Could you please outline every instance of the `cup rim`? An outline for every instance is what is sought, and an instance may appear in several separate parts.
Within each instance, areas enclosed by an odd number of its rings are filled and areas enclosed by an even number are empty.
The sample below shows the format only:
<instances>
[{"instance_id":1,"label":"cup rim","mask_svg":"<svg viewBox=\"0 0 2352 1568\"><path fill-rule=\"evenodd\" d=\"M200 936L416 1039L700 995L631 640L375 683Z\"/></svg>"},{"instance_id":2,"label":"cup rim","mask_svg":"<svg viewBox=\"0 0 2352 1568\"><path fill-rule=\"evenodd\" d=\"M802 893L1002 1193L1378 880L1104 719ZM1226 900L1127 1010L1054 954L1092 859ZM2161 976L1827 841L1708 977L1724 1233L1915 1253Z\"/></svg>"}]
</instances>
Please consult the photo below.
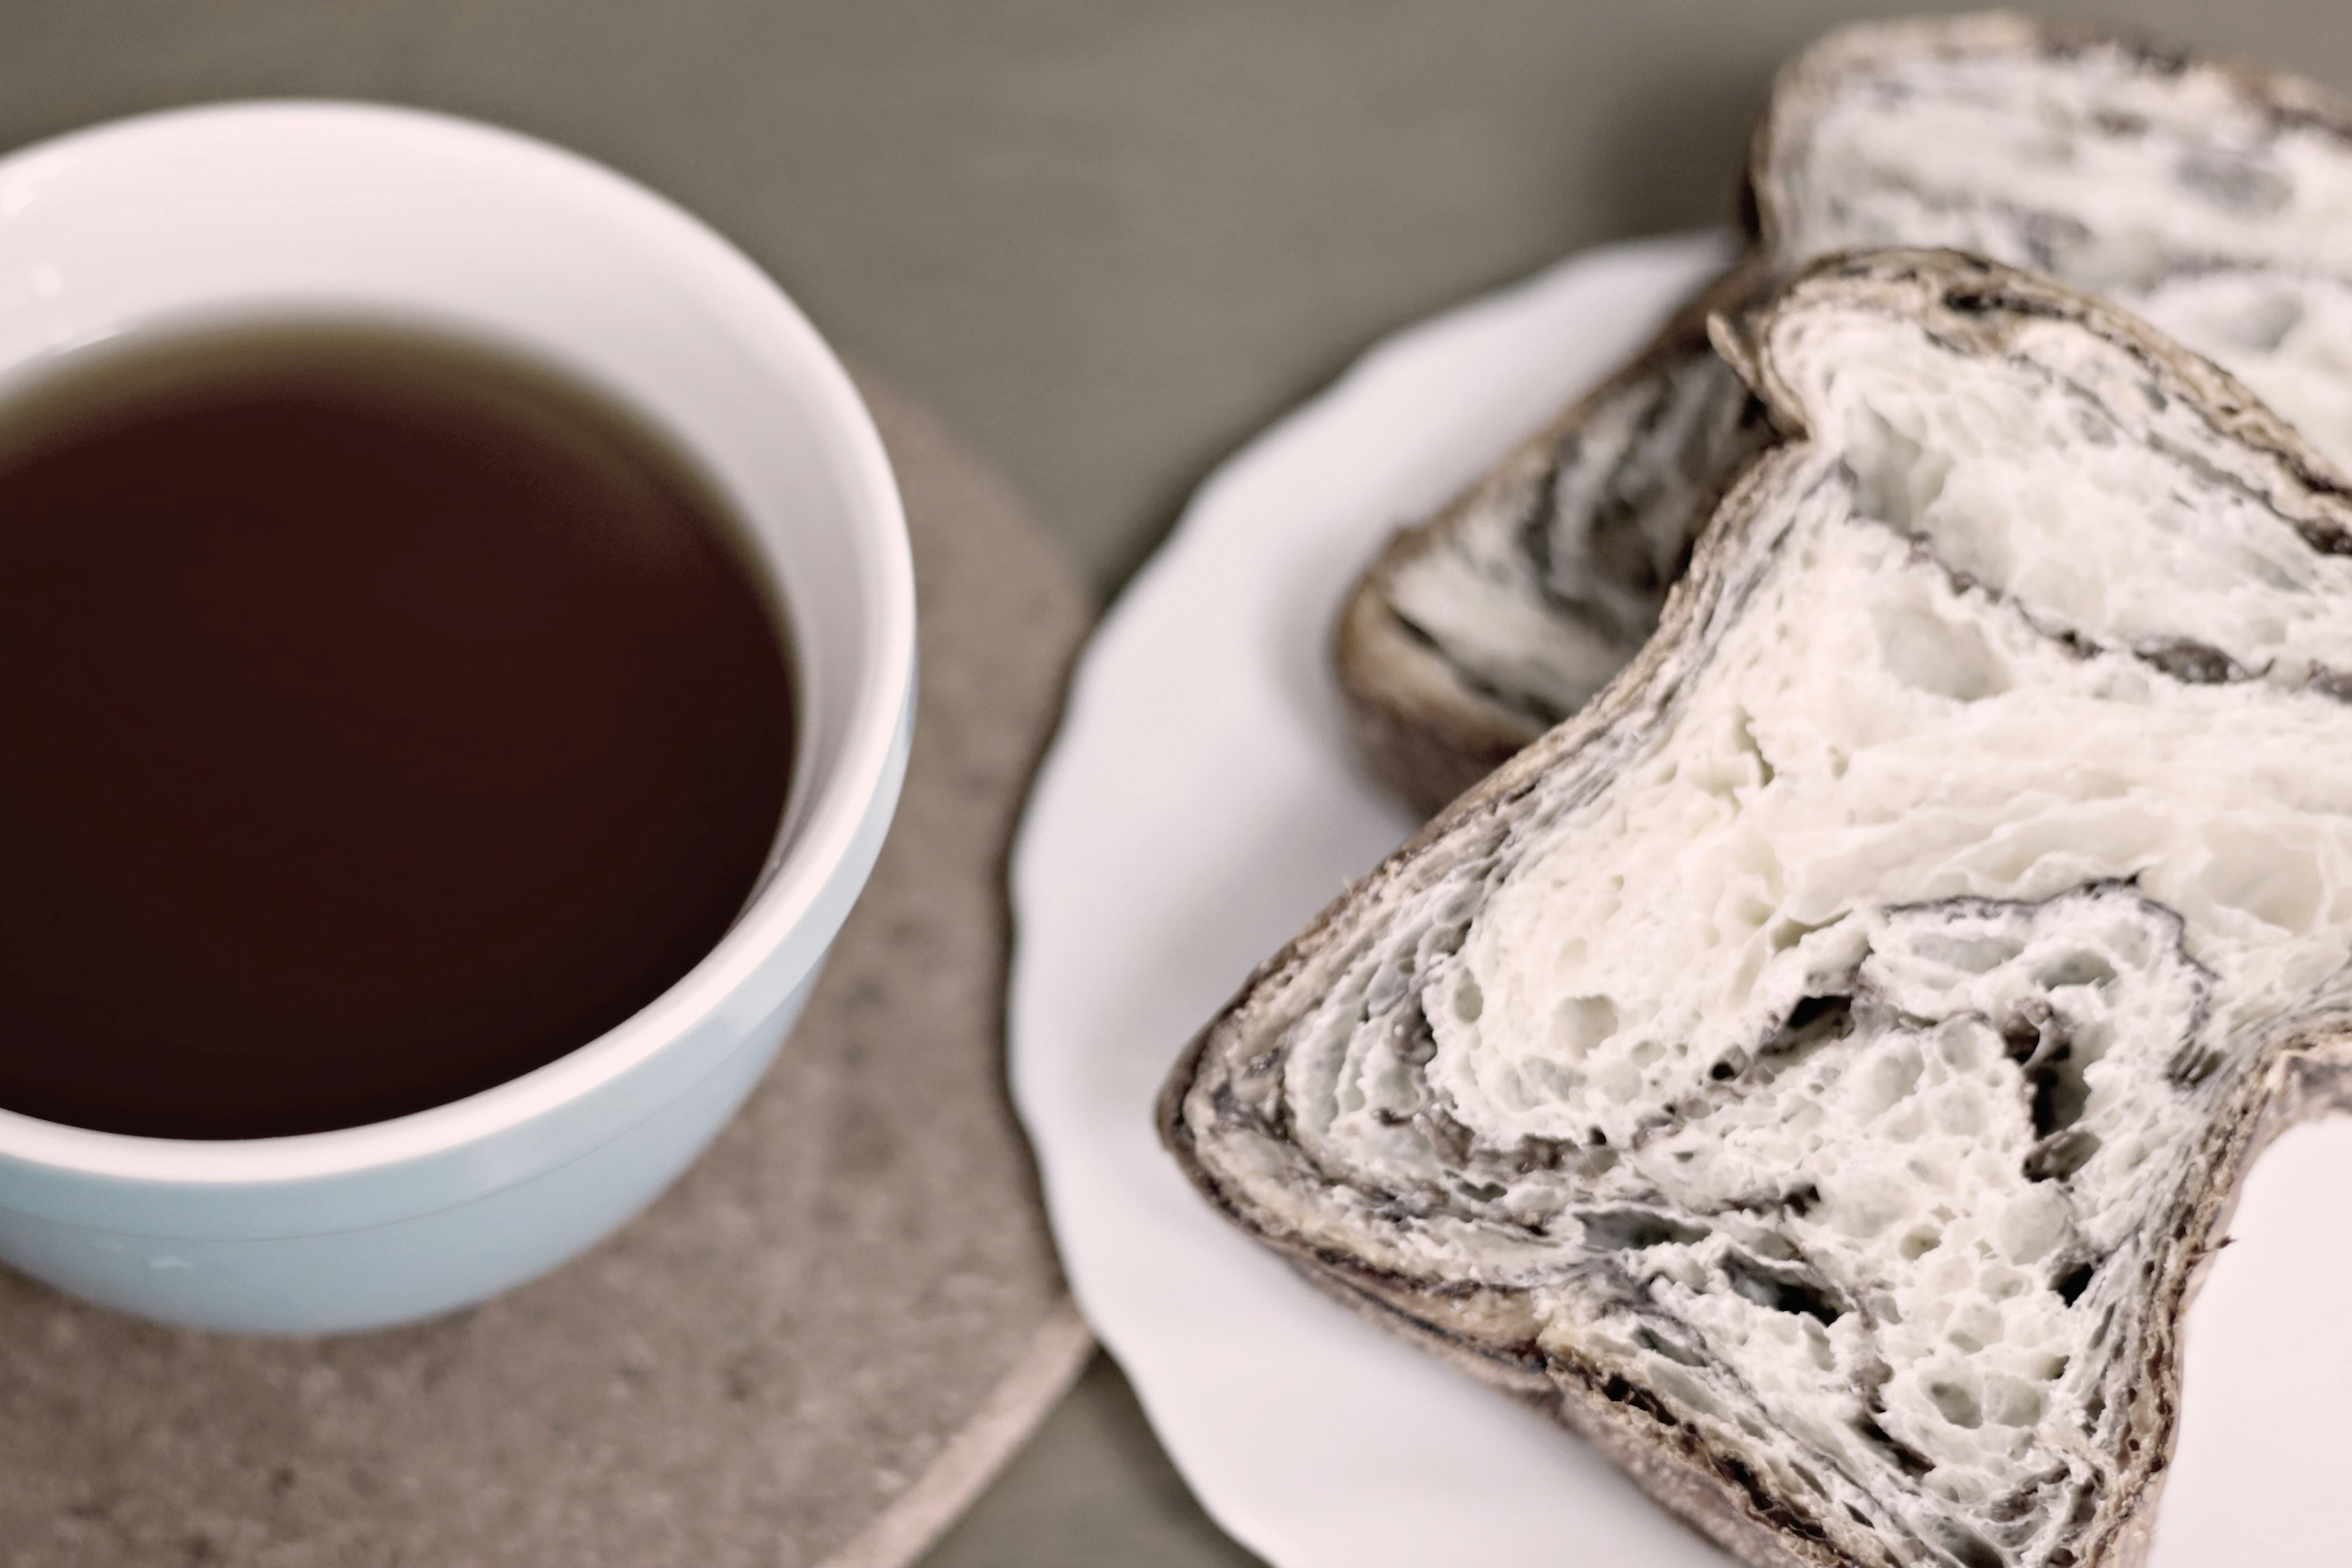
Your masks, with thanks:
<instances>
[{"instance_id":1,"label":"cup rim","mask_svg":"<svg viewBox=\"0 0 2352 1568\"><path fill-rule=\"evenodd\" d=\"M540 1068L461 1099L394 1119L321 1132L253 1139L177 1140L81 1128L0 1109L0 1162L73 1175L203 1186L276 1185L401 1165L473 1145L589 1097L686 1037L716 1012L813 913L856 843L877 796L888 790L914 675L915 605L911 555L898 485L869 412L837 357L783 289L729 240L674 202L605 165L536 137L468 118L410 107L331 99L254 99L200 104L121 118L44 139L0 157L0 206L13 183L66 172L85 157L168 153L184 135L240 121L298 139L323 128L375 137L382 145L458 143L505 179L543 185L661 249L664 260L732 313L761 317L766 341L782 350L778 368L807 384L847 464L853 515L863 519L879 570L866 581L872 626L836 761L810 788L803 820L761 889L714 949L651 1003L607 1032Z\"/></svg>"}]
</instances>

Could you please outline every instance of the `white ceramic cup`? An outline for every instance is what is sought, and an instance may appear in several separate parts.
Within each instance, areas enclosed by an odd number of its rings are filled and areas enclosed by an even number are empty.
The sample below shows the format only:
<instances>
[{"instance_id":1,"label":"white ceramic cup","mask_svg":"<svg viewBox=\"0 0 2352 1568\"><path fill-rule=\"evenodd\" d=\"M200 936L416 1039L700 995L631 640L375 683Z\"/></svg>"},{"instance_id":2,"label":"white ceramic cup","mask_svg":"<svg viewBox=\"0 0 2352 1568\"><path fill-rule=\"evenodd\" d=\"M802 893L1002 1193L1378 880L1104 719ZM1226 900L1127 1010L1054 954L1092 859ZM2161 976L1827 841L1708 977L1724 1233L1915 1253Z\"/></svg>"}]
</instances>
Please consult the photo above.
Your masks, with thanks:
<instances>
[{"instance_id":1,"label":"white ceramic cup","mask_svg":"<svg viewBox=\"0 0 2352 1568\"><path fill-rule=\"evenodd\" d=\"M783 826L759 890L719 945L656 1001L600 1038L495 1089L416 1114L346 1131L251 1141L184 1142L101 1133L0 1111L0 1258L69 1292L158 1320L228 1331L315 1333L390 1324L469 1304L555 1266L621 1225L679 1174L749 1092L777 1048L874 862L904 777L914 662L913 582L900 505L878 437L844 371L803 316L748 259L680 209L602 167L525 137L441 116L375 107L301 102L226 105L143 117L65 136L0 160L0 393L86 348L142 331L286 318L406 322L515 349L604 389L675 439L734 505L786 610L797 679L797 757Z\"/></svg>"}]
</instances>

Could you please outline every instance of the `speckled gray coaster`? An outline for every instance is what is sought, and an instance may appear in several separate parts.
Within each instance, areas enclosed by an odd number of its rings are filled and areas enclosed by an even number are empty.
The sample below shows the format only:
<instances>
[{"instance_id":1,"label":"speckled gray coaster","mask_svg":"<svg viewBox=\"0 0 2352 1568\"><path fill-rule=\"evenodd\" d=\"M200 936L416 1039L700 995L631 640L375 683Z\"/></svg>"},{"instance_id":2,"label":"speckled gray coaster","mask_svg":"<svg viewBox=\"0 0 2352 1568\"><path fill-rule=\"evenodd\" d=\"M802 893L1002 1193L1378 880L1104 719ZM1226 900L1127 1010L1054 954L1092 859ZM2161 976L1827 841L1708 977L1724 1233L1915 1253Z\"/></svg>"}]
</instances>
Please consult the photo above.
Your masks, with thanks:
<instances>
[{"instance_id":1,"label":"speckled gray coaster","mask_svg":"<svg viewBox=\"0 0 2352 1568\"><path fill-rule=\"evenodd\" d=\"M805 1016L747 1110L677 1188L613 1241L551 1277L487 1306L417 1328L329 1342L247 1342L151 1327L79 1304L0 1272L0 1563L21 1568L236 1563L266 1568L894 1568L914 1557L989 1477L1076 1373L1088 1345L1053 1259L1027 1152L1003 1090L1001 1027L1005 934L1003 848L1090 610L1072 573L997 482L916 410L867 386L908 500L920 594L921 693L911 769L892 836Z\"/></svg>"}]
</instances>

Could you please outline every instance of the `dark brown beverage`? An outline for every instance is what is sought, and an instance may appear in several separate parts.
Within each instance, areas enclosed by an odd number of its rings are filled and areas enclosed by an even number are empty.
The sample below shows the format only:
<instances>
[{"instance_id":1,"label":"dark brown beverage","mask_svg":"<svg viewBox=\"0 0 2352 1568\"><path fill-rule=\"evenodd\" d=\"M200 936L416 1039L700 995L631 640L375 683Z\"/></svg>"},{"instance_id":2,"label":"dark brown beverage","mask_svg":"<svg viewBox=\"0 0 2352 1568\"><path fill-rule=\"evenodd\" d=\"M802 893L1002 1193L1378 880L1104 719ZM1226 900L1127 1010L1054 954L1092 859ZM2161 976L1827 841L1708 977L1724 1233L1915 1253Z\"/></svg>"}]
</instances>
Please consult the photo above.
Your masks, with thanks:
<instances>
[{"instance_id":1,"label":"dark brown beverage","mask_svg":"<svg viewBox=\"0 0 2352 1568\"><path fill-rule=\"evenodd\" d=\"M423 336L339 327L226 331L110 353L0 407L0 1108L90 1129L204 1140L341 1129L422 1110L491 1087L577 1048L649 1003L711 950L752 890L777 832L793 762L793 689L781 633L725 511L665 440L583 388L503 355Z\"/></svg>"}]
</instances>

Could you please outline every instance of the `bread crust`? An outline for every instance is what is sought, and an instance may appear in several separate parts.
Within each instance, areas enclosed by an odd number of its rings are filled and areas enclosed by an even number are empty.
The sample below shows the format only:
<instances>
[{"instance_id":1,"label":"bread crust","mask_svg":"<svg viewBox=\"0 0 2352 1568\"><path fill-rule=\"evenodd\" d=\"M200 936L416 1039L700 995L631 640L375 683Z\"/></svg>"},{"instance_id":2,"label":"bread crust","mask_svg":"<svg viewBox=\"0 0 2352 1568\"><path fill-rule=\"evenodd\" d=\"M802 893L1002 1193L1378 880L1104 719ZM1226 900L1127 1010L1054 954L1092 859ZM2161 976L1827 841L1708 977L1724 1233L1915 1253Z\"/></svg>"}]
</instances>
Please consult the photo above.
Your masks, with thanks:
<instances>
[{"instance_id":1,"label":"bread crust","mask_svg":"<svg viewBox=\"0 0 2352 1568\"><path fill-rule=\"evenodd\" d=\"M1750 535L1806 438L1800 405L1763 347L1772 305L1736 323L1718 317L1716 330L1781 433L1730 485L1643 653L1591 703L1477 782L1258 970L1178 1059L1157 1104L1160 1136L1191 1182L1236 1226L1287 1258L1321 1289L1504 1392L1543 1410L1599 1447L1666 1509L1754 1568L1883 1568L1902 1562L1887 1545L1812 1517L1675 1419L1666 1401L1544 1337L1528 1291L1396 1272L1319 1244L1250 1202L1204 1150L1202 1137L1232 1123L1226 1087L1240 1071L1262 1071L1328 964L1402 897L1512 833L1546 791L1610 773L1706 653L1706 627L1738 601ZM2303 1119L2352 1106L2352 1017L2331 1014L2265 1042L2204 1131L2192 1165L2211 1174L2162 1217L2139 1367L2123 1439L2103 1462L2112 1481L2071 1561L2079 1568L2133 1568L2146 1560L2154 1510L2178 1429L2182 1317L2220 1245L2247 1169L2269 1141ZM2168 395L2189 401L2219 432L2277 460L2294 482L2278 509L2320 550L2352 553L2352 488L2235 380L2123 312L2045 280L1949 251L1888 251L1829 258L1799 273L1779 298L1823 289L1931 320L1933 331L1963 341L2049 318L2078 323L2139 361Z\"/></svg>"}]
</instances>

